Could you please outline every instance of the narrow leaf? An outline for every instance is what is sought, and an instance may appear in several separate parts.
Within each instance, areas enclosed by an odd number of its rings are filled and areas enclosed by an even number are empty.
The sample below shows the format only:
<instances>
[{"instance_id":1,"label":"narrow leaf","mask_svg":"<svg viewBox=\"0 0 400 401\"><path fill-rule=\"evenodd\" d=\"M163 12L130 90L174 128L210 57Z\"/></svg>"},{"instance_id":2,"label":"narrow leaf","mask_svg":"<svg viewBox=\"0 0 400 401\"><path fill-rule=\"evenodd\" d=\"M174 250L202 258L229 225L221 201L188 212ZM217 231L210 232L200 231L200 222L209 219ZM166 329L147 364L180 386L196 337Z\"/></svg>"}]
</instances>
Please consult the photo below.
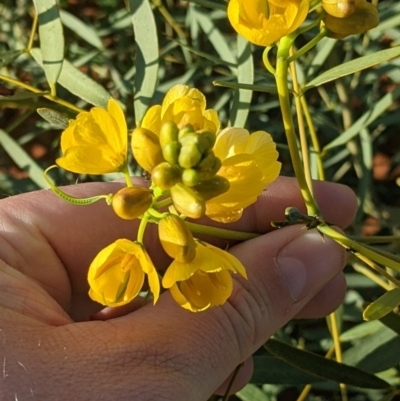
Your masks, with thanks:
<instances>
[{"instance_id":1,"label":"narrow leaf","mask_svg":"<svg viewBox=\"0 0 400 401\"><path fill-rule=\"evenodd\" d=\"M395 288L391 290L383 294L383 295L367 306L363 313L363 318L366 320L376 320L381 318L386 315L390 312L394 310L400 303L400 288Z\"/></svg>"},{"instance_id":2,"label":"narrow leaf","mask_svg":"<svg viewBox=\"0 0 400 401\"><path fill-rule=\"evenodd\" d=\"M400 56L400 46L394 48L383 50L358 58L337 66L323 73L311 81L305 86L304 91L309 89L313 87L316 87L344 76L346 76L354 73L382 63L394 58Z\"/></svg>"},{"instance_id":3,"label":"narrow leaf","mask_svg":"<svg viewBox=\"0 0 400 401\"><path fill-rule=\"evenodd\" d=\"M40 116L51 124L56 128L63 129L67 128L69 124L69 120L67 116L66 115L52 109L46 108L39 108L38 107L37 112Z\"/></svg>"},{"instance_id":4,"label":"narrow leaf","mask_svg":"<svg viewBox=\"0 0 400 401\"><path fill-rule=\"evenodd\" d=\"M157 29L154 17L149 0L144 0L140 1L134 0L129 0L130 10L137 49L136 62L136 71L134 85L134 103L135 119L138 124L143 117L151 102L155 91L158 78L159 58Z\"/></svg>"},{"instance_id":5,"label":"narrow leaf","mask_svg":"<svg viewBox=\"0 0 400 401\"><path fill-rule=\"evenodd\" d=\"M31 179L39 188L46 188L47 186L46 180L44 178L43 174L43 170L22 148L6 131L0 129L0 143L7 153L20 168L28 172Z\"/></svg>"},{"instance_id":6,"label":"narrow leaf","mask_svg":"<svg viewBox=\"0 0 400 401\"><path fill-rule=\"evenodd\" d=\"M55 95L55 85L60 75L64 57L64 40L62 24L60 19L58 7L56 0L33 0L36 11L38 15L39 29L40 45L43 61L43 68L45 72L46 78L51 89L52 94Z\"/></svg>"},{"instance_id":7,"label":"narrow leaf","mask_svg":"<svg viewBox=\"0 0 400 401\"><path fill-rule=\"evenodd\" d=\"M237 36L238 66L238 83L244 83L250 85L254 83L254 70L251 46L249 42L240 35ZM234 94L230 114L230 125L237 127L244 127L249 113L252 96L252 91L241 89L237 89Z\"/></svg>"},{"instance_id":8,"label":"narrow leaf","mask_svg":"<svg viewBox=\"0 0 400 401\"><path fill-rule=\"evenodd\" d=\"M60 15L62 23L71 30L82 39L91 45L95 47L100 50L104 50L103 44L99 36L93 27L85 23L72 14L64 10L60 10Z\"/></svg>"},{"instance_id":9,"label":"narrow leaf","mask_svg":"<svg viewBox=\"0 0 400 401\"><path fill-rule=\"evenodd\" d=\"M12 62L17 58L24 52L23 48L22 50L11 50L0 54L0 68L7 66L8 64Z\"/></svg>"},{"instance_id":10,"label":"narrow leaf","mask_svg":"<svg viewBox=\"0 0 400 401\"><path fill-rule=\"evenodd\" d=\"M80 98L93 105L106 108L110 95L103 87L84 74L66 60L64 60L63 67L59 79L59 84L72 93ZM40 50L36 48L31 49L31 54L38 64L42 65L42 60Z\"/></svg>"},{"instance_id":11,"label":"narrow leaf","mask_svg":"<svg viewBox=\"0 0 400 401\"><path fill-rule=\"evenodd\" d=\"M377 377L354 367L339 363L325 358L307 351L296 348L281 341L271 339L263 346L270 352L277 357L282 359L287 362L306 372L325 379L339 383L343 383L359 387L366 388L383 389L389 387L388 383Z\"/></svg>"},{"instance_id":12,"label":"narrow leaf","mask_svg":"<svg viewBox=\"0 0 400 401\"><path fill-rule=\"evenodd\" d=\"M399 335L400 335L400 316L397 314L392 312L379 319L384 325L388 327L394 331Z\"/></svg>"}]
</instances>

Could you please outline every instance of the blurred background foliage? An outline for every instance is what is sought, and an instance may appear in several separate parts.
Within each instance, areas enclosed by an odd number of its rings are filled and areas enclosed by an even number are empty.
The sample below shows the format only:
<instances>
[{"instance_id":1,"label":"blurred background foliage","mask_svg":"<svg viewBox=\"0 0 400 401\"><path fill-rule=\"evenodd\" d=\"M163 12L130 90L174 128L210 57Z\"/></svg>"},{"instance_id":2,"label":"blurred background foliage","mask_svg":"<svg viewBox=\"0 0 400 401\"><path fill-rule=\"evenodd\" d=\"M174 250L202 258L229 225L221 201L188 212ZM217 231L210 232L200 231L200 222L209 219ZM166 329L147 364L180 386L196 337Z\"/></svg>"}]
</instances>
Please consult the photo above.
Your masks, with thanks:
<instances>
[{"instance_id":1,"label":"blurred background foliage","mask_svg":"<svg viewBox=\"0 0 400 401\"><path fill-rule=\"evenodd\" d=\"M167 90L176 83L183 83L197 87L207 96L208 106L217 110L223 125L245 126L251 131L262 129L271 133L279 148L283 176L292 174L273 77L265 69L262 62L262 48L250 45L235 34L226 17L226 3L220 0L128 0L60 0L59 7L65 48L64 56L71 66L70 74L56 85L57 97L86 110L94 104L102 105L107 96L112 95L124 106L129 128L134 128L148 105L160 103ZM398 58L309 90L306 95L323 152L327 180L343 183L352 187L359 197L360 211L348 233L355 236L398 235L400 220L400 137L399 133L400 59ZM35 9L31 0L3 0L0 5L0 195L5 197L46 187L42 172L58 158L61 129L54 117L48 121L35 112L39 108L52 109L71 119L77 112L51 100L45 72L32 55L39 53L26 51L31 33ZM384 290L369 278L363 263L352 260L345 272L349 287L344 303L336 313L345 363L381 377L393 386L393 390L361 388L366 386L347 386L348 400L390 400L399 386L400 326L396 310L381 321L362 322L362 306L383 294ZM344 399L344 392L335 381L339 381L338 371L331 373L330 368L303 355L297 369L263 349L255 353L255 369L251 383L236 395L236 399L252 401L297 400L305 384L312 383L308 400L329 400ZM381 0L378 5L381 21L378 27L361 36L352 36L340 41L326 39L295 63L300 82L306 83L336 65L398 45L400 41L400 3L393 0ZM276 338L321 355L326 354L332 345L330 326L321 320L291 322L278 333ZM58 170L54 177L57 185L94 180L99 177L79 176ZM139 22L131 8L148 6L152 13ZM398 254L399 241L388 240L380 249ZM295 43L301 48L317 31L309 31ZM33 36L33 47L37 49L40 45L37 33ZM347 375L361 378L360 370ZM149 63L152 53L155 48L158 56ZM20 83L37 89L35 94ZM88 86L95 95L84 93ZM108 175L104 180L116 178Z\"/></svg>"}]
</instances>

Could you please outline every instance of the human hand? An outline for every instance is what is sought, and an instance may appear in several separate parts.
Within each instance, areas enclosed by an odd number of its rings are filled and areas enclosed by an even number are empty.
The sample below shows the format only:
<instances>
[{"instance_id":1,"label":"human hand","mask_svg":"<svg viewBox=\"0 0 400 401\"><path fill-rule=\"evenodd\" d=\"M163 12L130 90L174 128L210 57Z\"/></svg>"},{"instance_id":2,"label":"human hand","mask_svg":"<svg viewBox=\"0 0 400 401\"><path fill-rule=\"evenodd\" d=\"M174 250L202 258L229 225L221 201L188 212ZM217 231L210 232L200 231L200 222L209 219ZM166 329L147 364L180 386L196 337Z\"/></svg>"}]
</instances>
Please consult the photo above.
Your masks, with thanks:
<instances>
[{"instance_id":1,"label":"human hand","mask_svg":"<svg viewBox=\"0 0 400 401\"><path fill-rule=\"evenodd\" d=\"M252 240L232 246L229 250L246 266L248 281L234 275L234 292L226 304L200 313L191 313L178 306L167 292L161 296L156 306L148 305L133 311L135 305L99 312L102 307L88 298L87 268L98 251L118 238L132 238L135 234L132 223L119 220L105 204L96 204L82 209L59 200L50 191L40 191L5 199L0 202L0 331L2 374L0 392L3 400L110 400L168 400L203 401L218 389L222 391L227 378L237 365L247 360L235 385L242 386L251 376L251 354L291 318L315 318L329 313L340 304L345 290L344 275L340 272L346 261L346 251L327 237L323 239L316 230L305 230L299 225L272 231L270 220L282 220L285 206L295 206L304 211L296 180L281 177L263 193L256 204L246 210L241 220L228 228L266 234ZM320 182L315 185L316 197L327 221L343 228L351 222L356 209L355 197L347 187ZM96 183L69 187L65 191L79 197L116 191L121 185ZM156 266L162 269L168 265L168 259L157 243L156 235L150 230L146 234L146 246ZM93 314L101 320L88 321Z\"/></svg>"}]
</instances>

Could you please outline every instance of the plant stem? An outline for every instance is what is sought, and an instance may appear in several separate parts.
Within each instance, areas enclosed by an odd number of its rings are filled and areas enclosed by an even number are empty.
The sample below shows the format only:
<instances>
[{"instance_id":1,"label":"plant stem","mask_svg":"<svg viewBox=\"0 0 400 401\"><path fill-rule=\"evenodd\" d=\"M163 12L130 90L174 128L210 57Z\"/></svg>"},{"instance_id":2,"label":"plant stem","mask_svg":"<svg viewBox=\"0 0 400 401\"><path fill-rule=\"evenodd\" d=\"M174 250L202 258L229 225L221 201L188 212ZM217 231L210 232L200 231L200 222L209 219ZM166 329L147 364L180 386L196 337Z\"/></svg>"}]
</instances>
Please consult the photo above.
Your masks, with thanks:
<instances>
[{"instance_id":1,"label":"plant stem","mask_svg":"<svg viewBox=\"0 0 400 401\"><path fill-rule=\"evenodd\" d=\"M307 184L302 164L299 155L294 124L292 117L290 105L288 82L288 61L290 48L296 36L288 35L280 40L278 51L278 55L276 73L276 82L283 121L292 162L295 174L299 184L302 196L305 202L308 214L311 216L319 216L320 212L317 204Z\"/></svg>"},{"instance_id":2,"label":"plant stem","mask_svg":"<svg viewBox=\"0 0 400 401\"><path fill-rule=\"evenodd\" d=\"M202 234L220 237L221 238L236 240L243 241L249 240L257 237L261 235L261 234L236 231L219 228L214 227L206 226L199 224L185 221L185 223L192 232L198 234Z\"/></svg>"}]
</instances>

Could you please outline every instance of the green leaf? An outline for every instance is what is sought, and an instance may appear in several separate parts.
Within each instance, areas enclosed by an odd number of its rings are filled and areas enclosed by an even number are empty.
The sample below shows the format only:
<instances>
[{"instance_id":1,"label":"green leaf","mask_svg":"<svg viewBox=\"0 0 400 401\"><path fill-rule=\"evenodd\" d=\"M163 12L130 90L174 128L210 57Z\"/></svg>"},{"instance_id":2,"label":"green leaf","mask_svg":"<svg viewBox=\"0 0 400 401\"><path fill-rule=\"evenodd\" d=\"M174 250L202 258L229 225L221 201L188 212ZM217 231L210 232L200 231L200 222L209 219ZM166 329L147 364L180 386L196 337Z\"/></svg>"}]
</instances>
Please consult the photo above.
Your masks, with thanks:
<instances>
[{"instance_id":1,"label":"green leaf","mask_svg":"<svg viewBox=\"0 0 400 401\"><path fill-rule=\"evenodd\" d=\"M397 314L392 312L388 314L381 318L380 317L380 322L381 322L386 326L393 330L394 331L399 335L400 335L400 316Z\"/></svg>"},{"instance_id":2,"label":"green leaf","mask_svg":"<svg viewBox=\"0 0 400 401\"><path fill-rule=\"evenodd\" d=\"M60 19L58 7L56 0L33 0L34 5L38 16L39 28L40 46L43 62L43 68L52 94L55 95L55 85L61 73L64 56L64 40L62 24Z\"/></svg>"},{"instance_id":3,"label":"green leaf","mask_svg":"<svg viewBox=\"0 0 400 401\"><path fill-rule=\"evenodd\" d=\"M376 332L383 327L381 321L372 321L370 322L364 322L357 325L346 331L340 335L340 342L347 342L357 340L361 338L366 337Z\"/></svg>"},{"instance_id":4,"label":"green leaf","mask_svg":"<svg viewBox=\"0 0 400 401\"><path fill-rule=\"evenodd\" d=\"M347 350L343 353L343 360L344 362L355 366L368 372L375 373L383 371L397 365L400 360L400 338L397 334L387 327L383 326L378 331L371 335L361 339L351 348Z\"/></svg>"},{"instance_id":5,"label":"green leaf","mask_svg":"<svg viewBox=\"0 0 400 401\"><path fill-rule=\"evenodd\" d=\"M157 29L154 17L149 0L129 0L131 14L137 49L136 60L136 71L134 85L134 103L135 119L137 124L141 121L152 100L155 91L158 78L159 58Z\"/></svg>"},{"instance_id":6,"label":"green leaf","mask_svg":"<svg viewBox=\"0 0 400 401\"><path fill-rule=\"evenodd\" d=\"M275 85L267 85L263 84L263 85L252 84L252 85L248 84L233 82L218 80L217 81L213 81L213 85L216 86L229 88L234 89L241 89L251 91L261 92L272 93L277 93L277 89Z\"/></svg>"},{"instance_id":7,"label":"green leaf","mask_svg":"<svg viewBox=\"0 0 400 401\"><path fill-rule=\"evenodd\" d=\"M372 109L366 112L345 131L338 137L332 141L323 148L322 153L325 154L329 150L335 147L345 145L350 140L359 134L361 130L365 128L386 111L394 102L400 95L400 87L396 87L391 93L388 93L379 100Z\"/></svg>"},{"instance_id":8,"label":"green leaf","mask_svg":"<svg viewBox=\"0 0 400 401\"><path fill-rule=\"evenodd\" d=\"M105 108L106 108L110 95L103 87L84 74L66 60L64 60L63 67L58 82L62 86L69 91L80 98L91 104ZM42 65L42 60L40 50L36 48L32 48L30 53L38 64Z\"/></svg>"},{"instance_id":9,"label":"green leaf","mask_svg":"<svg viewBox=\"0 0 400 401\"><path fill-rule=\"evenodd\" d=\"M366 307L363 313L363 318L366 320L376 320L381 318L394 310L400 303L400 288L395 288L389 291L388 291L381 296Z\"/></svg>"},{"instance_id":10,"label":"green leaf","mask_svg":"<svg viewBox=\"0 0 400 401\"><path fill-rule=\"evenodd\" d=\"M95 47L100 50L104 50L104 46L99 36L93 27L85 23L72 14L64 10L60 10L60 15L62 23L71 30L82 39L91 45Z\"/></svg>"},{"instance_id":11,"label":"green leaf","mask_svg":"<svg viewBox=\"0 0 400 401\"><path fill-rule=\"evenodd\" d=\"M37 112L40 116L51 124L56 128L63 129L67 128L69 124L69 118L65 115L55 110L47 108L39 108L38 107Z\"/></svg>"},{"instance_id":12,"label":"green leaf","mask_svg":"<svg viewBox=\"0 0 400 401\"><path fill-rule=\"evenodd\" d=\"M47 184L44 178L43 173L43 169L31 158L11 136L5 131L0 129L0 143L7 153L20 168L28 172L31 179L39 188L47 188Z\"/></svg>"},{"instance_id":13,"label":"green leaf","mask_svg":"<svg viewBox=\"0 0 400 401\"><path fill-rule=\"evenodd\" d=\"M375 376L361 370L357 368L333 361L307 351L296 348L281 341L271 339L263 346L270 352L277 357L298 368L308 373L327 380L352 385L358 387L366 388L383 389L389 387L389 384Z\"/></svg>"},{"instance_id":14,"label":"green leaf","mask_svg":"<svg viewBox=\"0 0 400 401\"><path fill-rule=\"evenodd\" d=\"M254 83L254 70L251 46L249 42L241 36L237 35L238 67L238 84L242 83L250 85ZM237 127L244 127L249 113L252 96L252 91L240 88L235 91L230 113L230 125Z\"/></svg>"},{"instance_id":15,"label":"green leaf","mask_svg":"<svg viewBox=\"0 0 400 401\"><path fill-rule=\"evenodd\" d=\"M323 73L311 81L305 86L304 91L305 91L313 87L316 87L344 76L346 76L354 73L382 63L389 60L394 58L400 56L400 46L398 47L384 50L373 53L363 57L358 58L337 66Z\"/></svg>"},{"instance_id":16,"label":"green leaf","mask_svg":"<svg viewBox=\"0 0 400 401\"><path fill-rule=\"evenodd\" d=\"M4 67L11 63L12 62L22 54L26 50L20 49L22 50L11 50L6 52L0 53L0 68Z\"/></svg>"},{"instance_id":17,"label":"green leaf","mask_svg":"<svg viewBox=\"0 0 400 401\"><path fill-rule=\"evenodd\" d=\"M241 390L235 394L236 397L243 401L270 401L271 399L269 396L256 386L252 384L248 384Z\"/></svg>"}]
</instances>

